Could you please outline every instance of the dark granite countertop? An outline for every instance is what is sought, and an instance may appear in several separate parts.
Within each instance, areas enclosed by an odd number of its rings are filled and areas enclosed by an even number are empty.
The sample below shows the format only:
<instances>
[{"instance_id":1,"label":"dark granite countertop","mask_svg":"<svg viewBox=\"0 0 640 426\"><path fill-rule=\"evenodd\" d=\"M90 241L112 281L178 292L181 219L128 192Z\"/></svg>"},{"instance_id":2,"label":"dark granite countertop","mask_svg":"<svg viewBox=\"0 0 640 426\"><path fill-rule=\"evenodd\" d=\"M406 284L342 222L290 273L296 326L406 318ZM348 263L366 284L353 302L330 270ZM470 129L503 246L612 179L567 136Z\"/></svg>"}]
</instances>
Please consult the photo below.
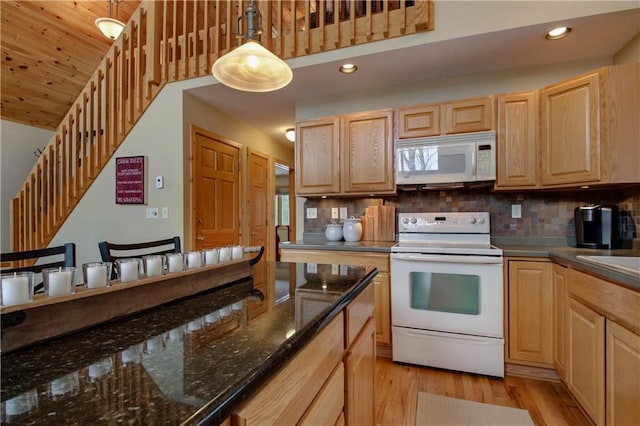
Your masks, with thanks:
<instances>
[{"instance_id":1,"label":"dark granite countertop","mask_svg":"<svg viewBox=\"0 0 640 426\"><path fill-rule=\"evenodd\" d=\"M2 422L22 424L105 424L127 423L148 424L218 424L258 389L371 282L378 270L367 273L363 267L342 267L339 274L332 274L331 265L315 265L315 273L307 273L305 264L272 263L274 281L267 284L263 292L254 289L252 279L246 279L144 312L41 344L2 355L1 370ZM311 293L303 311L301 303Z\"/></svg>"}]
</instances>

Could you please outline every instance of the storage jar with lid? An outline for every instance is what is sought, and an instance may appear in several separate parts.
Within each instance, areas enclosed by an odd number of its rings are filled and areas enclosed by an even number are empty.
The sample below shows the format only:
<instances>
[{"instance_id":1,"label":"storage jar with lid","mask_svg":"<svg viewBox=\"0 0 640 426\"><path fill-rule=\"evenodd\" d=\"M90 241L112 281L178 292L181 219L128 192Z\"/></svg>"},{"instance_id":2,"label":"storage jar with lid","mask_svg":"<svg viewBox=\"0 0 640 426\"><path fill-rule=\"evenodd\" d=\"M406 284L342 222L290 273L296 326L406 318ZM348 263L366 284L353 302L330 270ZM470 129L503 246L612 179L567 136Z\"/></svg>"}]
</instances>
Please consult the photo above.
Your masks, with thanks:
<instances>
[{"instance_id":1,"label":"storage jar with lid","mask_svg":"<svg viewBox=\"0 0 640 426\"><path fill-rule=\"evenodd\" d=\"M360 241L362 234L362 228L361 219L353 216L350 218L345 220L343 227L343 236L345 241L352 242Z\"/></svg>"},{"instance_id":2,"label":"storage jar with lid","mask_svg":"<svg viewBox=\"0 0 640 426\"><path fill-rule=\"evenodd\" d=\"M335 223L337 222L332 222L331 224L327 224L326 226L325 235L326 239L330 241L339 241L341 240L343 236L343 232L342 225Z\"/></svg>"}]
</instances>

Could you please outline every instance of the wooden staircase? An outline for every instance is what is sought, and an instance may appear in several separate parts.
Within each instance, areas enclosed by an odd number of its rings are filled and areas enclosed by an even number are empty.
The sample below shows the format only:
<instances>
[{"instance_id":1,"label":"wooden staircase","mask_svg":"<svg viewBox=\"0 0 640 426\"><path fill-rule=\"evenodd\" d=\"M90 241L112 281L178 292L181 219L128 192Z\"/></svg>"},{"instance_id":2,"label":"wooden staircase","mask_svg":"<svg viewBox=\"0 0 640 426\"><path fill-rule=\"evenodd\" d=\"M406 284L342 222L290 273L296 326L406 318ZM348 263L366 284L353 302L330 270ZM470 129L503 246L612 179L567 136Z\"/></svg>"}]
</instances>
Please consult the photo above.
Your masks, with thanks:
<instances>
[{"instance_id":1,"label":"wooden staircase","mask_svg":"<svg viewBox=\"0 0 640 426\"><path fill-rule=\"evenodd\" d=\"M150 104L166 83L208 75L215 60L237 46L236 24L246 7L247 1L209 0L144 0L133 15L120 37L114 43L60 124L11 204L11 242L13 252L47 247L69 215ZM263 26L262 44L281 58L286 59L430 30L434 28L433 1L410 1L342 0L338 1L258 0Z\"/></svg>"}]
</instances>

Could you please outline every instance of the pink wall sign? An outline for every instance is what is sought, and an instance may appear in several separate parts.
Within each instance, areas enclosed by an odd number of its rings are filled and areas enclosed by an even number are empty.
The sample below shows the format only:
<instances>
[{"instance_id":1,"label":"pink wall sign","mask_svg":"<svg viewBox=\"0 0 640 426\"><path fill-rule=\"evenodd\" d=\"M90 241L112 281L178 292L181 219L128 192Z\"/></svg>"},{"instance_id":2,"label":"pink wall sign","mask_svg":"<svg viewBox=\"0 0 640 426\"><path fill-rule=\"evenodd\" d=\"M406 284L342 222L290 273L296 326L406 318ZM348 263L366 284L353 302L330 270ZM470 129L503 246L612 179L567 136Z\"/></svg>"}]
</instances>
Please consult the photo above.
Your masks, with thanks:
<instances>
[{"instance_id":1,"label":"pink wall sign","mask_svg":"<svg viewBox=\"0 0 640 426\"><path fill-rule=\"evenodd\" d=\"M145 204L145 156L134 156L132 157L122 157L116 158L116 204Z\"/></svg>"}]
</instances>

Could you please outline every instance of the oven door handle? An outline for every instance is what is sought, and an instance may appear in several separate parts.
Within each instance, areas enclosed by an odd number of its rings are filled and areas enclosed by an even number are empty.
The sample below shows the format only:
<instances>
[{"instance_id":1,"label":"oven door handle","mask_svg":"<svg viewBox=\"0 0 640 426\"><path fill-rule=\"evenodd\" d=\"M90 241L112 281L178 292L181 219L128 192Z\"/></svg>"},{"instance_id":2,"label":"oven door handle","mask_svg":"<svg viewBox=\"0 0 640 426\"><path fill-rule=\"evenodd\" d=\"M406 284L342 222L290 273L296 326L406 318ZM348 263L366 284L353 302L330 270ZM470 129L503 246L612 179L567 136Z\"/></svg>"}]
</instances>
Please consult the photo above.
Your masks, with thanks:
<instances>
[{"instance_id":1,"label":"oven door handle","mask_svg":"<svg viewBox=\"0 0 640 426\"><path fill-rule=\"evenodd\" d=\"M391 260L397 260L417 262L428 262L451 263L478 264L502 264L504 259L500 256L474 256L452 255L441 255L419 254L405 254L393 253L391 256Z\"/></svg>"}]
</instances>

